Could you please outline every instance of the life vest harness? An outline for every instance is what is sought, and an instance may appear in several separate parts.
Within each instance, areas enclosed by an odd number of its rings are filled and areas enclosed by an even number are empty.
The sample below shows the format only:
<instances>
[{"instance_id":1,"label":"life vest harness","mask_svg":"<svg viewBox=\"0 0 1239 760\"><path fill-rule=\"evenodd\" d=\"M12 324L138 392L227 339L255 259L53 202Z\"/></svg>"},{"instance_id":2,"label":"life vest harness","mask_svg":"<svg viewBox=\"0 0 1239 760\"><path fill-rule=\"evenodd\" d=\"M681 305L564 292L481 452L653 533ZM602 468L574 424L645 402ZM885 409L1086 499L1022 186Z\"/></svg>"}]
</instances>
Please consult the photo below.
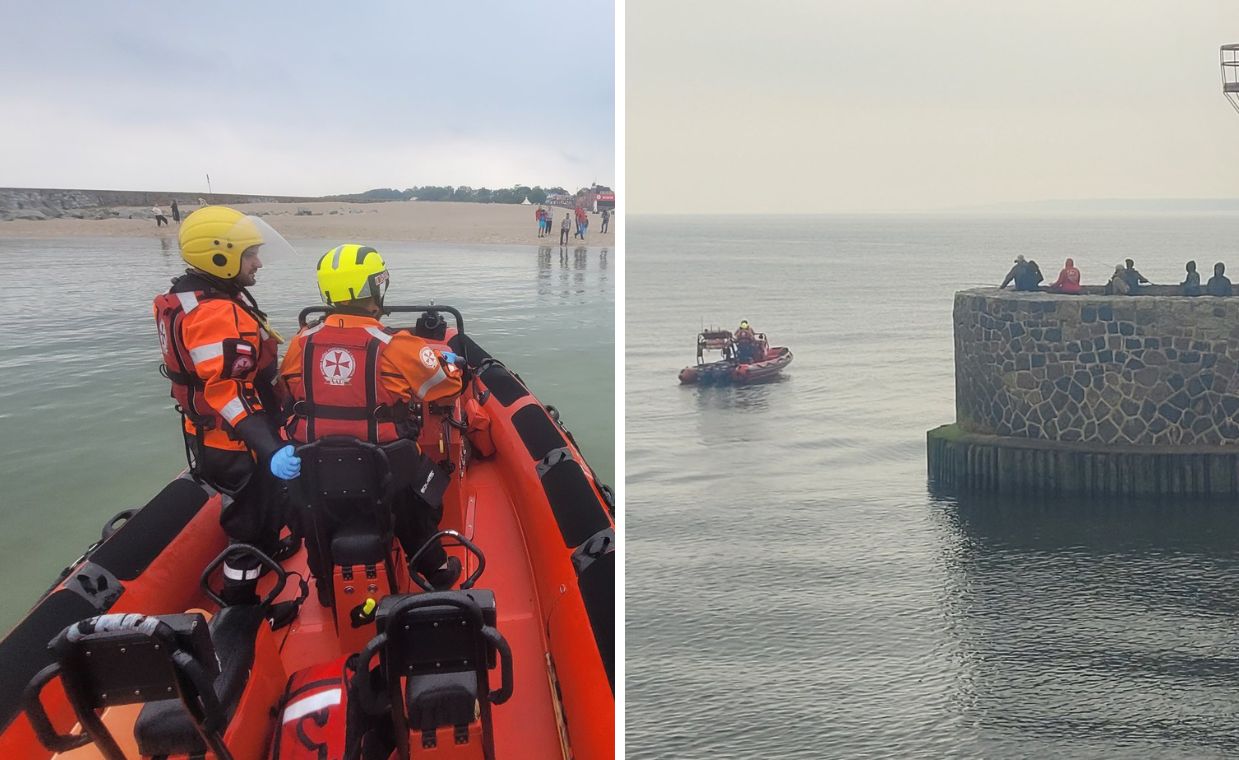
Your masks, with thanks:
<instances>
[{"instance_id":1,"label":"life vest harness","mask_svg":"<svg viewBox=\"0 0 1239 760\"><path fill-rule=\"evenodd\" d=\"M242 286L234 294L215 286L204 276L191 272L174 279L172 288L155 299L156 316L163 357L159 372L172 383L171 396L176 402L176 410L193 424L200 446L205 431L219 428L233 441L241 440L233 429L205 400L205 384L195 371L192 354L183 344L181 338L181 324L185 316L207 300L229 300L254 319L259 326L260 343L255 361L258 374L274 367L278 341L265 330L266 314L259 309L253 296Z\"/></svg>"},{"instance_id":2,"label":"life vest harness","mask_svg":"<svg viewBox=\"0 0 1239 760\"><path fill-rule=\"evenodd\" d=\"M347 435L378 445L417 436L418 418L411 412L409 404L388 390L381 382L380 359L393 334L378 327L335 327L323 323L304 332L301 392L304 396L295 400L287 430L291 439L306 444L328 435ZM365 358L359 360L353 352Z\"/></svg>"}]
</instances>

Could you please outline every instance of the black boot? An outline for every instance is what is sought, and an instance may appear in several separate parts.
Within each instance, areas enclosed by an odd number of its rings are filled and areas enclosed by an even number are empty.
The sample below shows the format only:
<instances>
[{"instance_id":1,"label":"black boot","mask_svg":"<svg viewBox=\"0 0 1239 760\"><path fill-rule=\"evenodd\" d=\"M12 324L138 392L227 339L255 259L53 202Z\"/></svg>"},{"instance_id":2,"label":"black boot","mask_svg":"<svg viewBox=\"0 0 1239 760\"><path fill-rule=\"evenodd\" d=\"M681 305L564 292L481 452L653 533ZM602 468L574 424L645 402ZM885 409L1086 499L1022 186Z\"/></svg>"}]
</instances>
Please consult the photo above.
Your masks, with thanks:
<instances>
[{"instance_id":1,"label":"black boot","mask_svg":"<svg viewBox=\"0 0 1239 760\"><path fill-rule=\"evenodd\" d=\"M257 592L258 581L266 569L255 554L235 552L225 558L222 569L223 583L220 595L226 606L247 605L256 604L260 601Z\"/></svg>"},{"instance_id":2,"label":"black boot","mask_svg":"<svg viewBox=\"0 0 1239 760\"><path fill-rule=\"evenodd\" d=\"M280 563L294 555L300 549L301 543L301 538L293 534L281 539L269 556L276 562Z\"/></svg>"}]
</instances>

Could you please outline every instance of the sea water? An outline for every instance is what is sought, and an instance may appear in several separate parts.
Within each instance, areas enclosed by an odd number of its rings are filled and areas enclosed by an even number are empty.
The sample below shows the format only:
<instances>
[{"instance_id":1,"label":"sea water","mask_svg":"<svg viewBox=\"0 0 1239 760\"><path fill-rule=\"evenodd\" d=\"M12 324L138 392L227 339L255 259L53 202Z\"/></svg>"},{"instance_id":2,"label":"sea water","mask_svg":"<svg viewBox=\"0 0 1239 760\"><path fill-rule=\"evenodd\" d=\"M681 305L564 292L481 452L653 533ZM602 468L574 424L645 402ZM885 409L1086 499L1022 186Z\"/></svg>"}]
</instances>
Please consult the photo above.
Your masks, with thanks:
<instances>
[{"instance_id":1,"label":"sea water","mask_svg":"<svg viewBox=\"0 0 1239 760\"><path fill-rule=\"evenodd\" d=\"M143 505L185 466L184 449L167 381L159 373L160 356L151 303L184 268L172 234L159 238L0 240L0 520L0 630L14 625L71 560L98 537L102 524L118 511ZM616 252L597 248L420 244L377 241L392 274L388 304L451 304L463 313L466 331L486 350L519 374L543 403L554 405L602 481L614 484L614 333ZM252 291L278 331L291 337L301 307L321 305L313 276L318 257L339 241L293 240L300 256L266 262Z\"/></svg>"},{"instance_id":2,"label":"sea water","mask_svg":"<svg viewBox=\"0 0 1239 760\"><path fill-rule=\"evenodd\" d=\"M925 431L955 419L951 297L957 289L999 284L1017 253L1036 259L1049 282L1072 256L1088 284L1101 284L1126 257L1154 283L1178 283L1190 258L1206 273L1220 259L1239 269L1239 216L1062 217L651 217L628 218L626 299L626 735L628 758L1079 757L1219 757L1239 754L1239 513L1235 504L964 497L932 488L926 478ZM735 329L742 318L796 355L782 382L739 388L678 386L676 373L695 359L695 335L704 325Z\"/></svg>"}]
</instances>

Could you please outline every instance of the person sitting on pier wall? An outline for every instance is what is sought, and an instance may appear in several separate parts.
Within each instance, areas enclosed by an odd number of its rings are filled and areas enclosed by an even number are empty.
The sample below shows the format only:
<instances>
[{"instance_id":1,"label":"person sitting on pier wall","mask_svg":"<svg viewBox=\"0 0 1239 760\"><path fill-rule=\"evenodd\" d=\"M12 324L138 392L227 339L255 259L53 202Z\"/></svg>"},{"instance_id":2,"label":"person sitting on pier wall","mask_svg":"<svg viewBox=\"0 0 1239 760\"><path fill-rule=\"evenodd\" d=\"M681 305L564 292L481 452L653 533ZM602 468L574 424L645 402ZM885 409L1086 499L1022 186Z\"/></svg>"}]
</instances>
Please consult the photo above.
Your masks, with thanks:
<instances>
[{"instance_id":1,"label":"person sitting on pier wall","mask_svg":"<svg viewBox=\"0 0 1239 760\"><path fill-rule=\"evenodd\" d=\"M1043 281L1044 277L1035 261L1026 260L1022 254L1017 256L1011 269L1000 285L1000 289L1004 288L1014 280L1015 291L1037 291L1039 283Z\"/></svg>"},{"instance_id":2,"label":"person sitting on pier wall","mask_svg":"<svg viewBox=\"0 0 1239 760\"><path fill-rule=\"evenodd\" d=\"M1213 296L1231 296L1233 293L1231 281L1224 275L1225 267L1224 263L1218 261L1214 268L1214 276L1210 278L1206 285L1206 293Z\"/></svg>"},{"instance_id":3,"label":"person sitting on pier wall","mask_svg":"<svg viewBox=\"0 0 1239 760\"><path fill-rule=\"evenodd\" d=\"M1134 262L1131 258L1125 260L1126 267L1124 271L1124 277L1129 287L1129 293L1133 295L1140 293L1140 284L1150 284L1152 283L1136 270L1134 268Z\"/></svg>"},{"instance_id":4,"label":"person sitting on pier wall","mask_svg":"<svg viewBox=\"0 0 1239 760\"><path fill-rule=\"evenodd\" d=\"M1123 265L1116 265L1115 271L1110 281L1106 284L1104 292L1108 295L1129 295L1131 290L1126 277Z\"/></svg>"},{"instance_id":5,"label":"person sitting on pier wall","mask_svg":"<svg viewBox=\"0 0 1239 760\"><path fill-rule=\"evenodd\" d=\"M1027 262L1027 267L1022 283L1020 277L1016 277L1016 289L1024 291L1037 291L1041 282L1045 279L1036 261L1029 258Z\"/></svg>"},{"instance_id":6,"label":"person sitting on pier wall","mask_svg":"<svg viewBox=\"0 0 1239 760\"><path fill-rule=\"evenodd\" d=\"M1021 254L1015 258L1013 267L1009 271L998 288L1002 289L1004 288L1028 267L1024 256Z\"/></svg>"},{"instance_id":7,"label":"person sitting on pier wall","mask_svg":"<svg viewBox=\"0 0 1239 760\"><path fill-rule=\"evenodd\" d=\"M1196 262L1193 260L1186 263L1186 278L1181 284L1183 296L1199 296L1201 292L1200 276L1197 270Z\"/></svg>"},{"instance_id":8,"label":"person sitting on pier wall","mask_svg":"<svg viewBox=\"0 0 1239 760\"><path fill-rule=\"evenodd\" d=\"M1052 292L1068 294L1078 294L1081 292L1080 287L1080 282L1081 276L1079 271L1074 265L1073 259L1067 257L1064 268L1060 272L1058 279L1048 287L1048 291Z\"/></svg>"}]
</instances>

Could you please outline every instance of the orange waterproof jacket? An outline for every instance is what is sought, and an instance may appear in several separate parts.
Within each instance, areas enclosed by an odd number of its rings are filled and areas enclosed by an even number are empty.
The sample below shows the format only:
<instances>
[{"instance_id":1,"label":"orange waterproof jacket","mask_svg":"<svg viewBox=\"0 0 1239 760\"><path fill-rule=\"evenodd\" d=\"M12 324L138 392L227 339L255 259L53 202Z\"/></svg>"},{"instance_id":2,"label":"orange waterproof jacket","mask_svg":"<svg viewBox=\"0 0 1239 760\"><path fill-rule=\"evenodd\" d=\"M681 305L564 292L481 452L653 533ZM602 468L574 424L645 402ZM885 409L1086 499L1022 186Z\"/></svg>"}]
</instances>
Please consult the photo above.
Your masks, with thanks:
<instances>
[{"instance_id":1,"label":"orange waterproof jacket","mask_svg":"<svg viewBox=\"0 0 1239 760\"><path fill-rule=\"evenodd\" d=\"M205 278L192 272L175 280L170 291L154 299L154 311L166 374L172 382L172 395L183 413L185 431L192 436L201 432L203 445L218 449L243 451L249 448L235 432L235 427L248 417L279 403L274 389L277 342L263 327L261 311L240 297L217 289Z\"/></svg>"},{"instance_id":2,"label":"orange waterproof jacket","mask_svg":"<svg viewBox=\"0 0 1239 760\"><path fill-rule=\"evenodd\" d=\"M453 397L463 390L460 369L442 362L437 352L423 339L405 330L388 330L374 317L333 312L317 325L304 328L291 340L279 372L282 389L293 402L294 415L288 426L290 439L303 443L328 435L350 435L376 444L390 442L408 432L401 424L406 406L414 400L433 401Z\"/></svg>"}]
</instances>

